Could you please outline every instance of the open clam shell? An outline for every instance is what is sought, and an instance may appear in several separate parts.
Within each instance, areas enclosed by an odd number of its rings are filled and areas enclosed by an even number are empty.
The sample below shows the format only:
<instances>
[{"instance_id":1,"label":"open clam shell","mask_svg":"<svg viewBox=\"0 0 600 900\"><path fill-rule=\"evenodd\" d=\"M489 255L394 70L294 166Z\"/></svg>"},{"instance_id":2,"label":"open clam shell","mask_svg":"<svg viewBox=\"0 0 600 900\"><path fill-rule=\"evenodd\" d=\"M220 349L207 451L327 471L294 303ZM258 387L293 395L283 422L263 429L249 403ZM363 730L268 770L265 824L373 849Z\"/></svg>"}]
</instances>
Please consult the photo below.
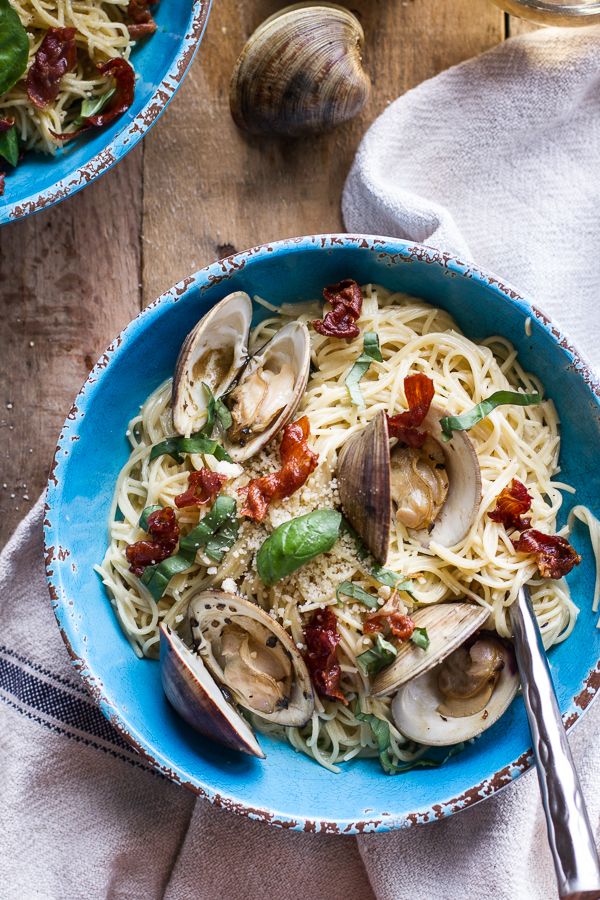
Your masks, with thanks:
<instances>
[{"instance_id":1,"label":"open clam shell","mask_svg":"<svg viewBox=\"0 0 600 900\"><path fill-rule=\"evenodd\" d=\"M225 400L232 414L233 423L224 436L223 443L234 462L241 462L251 457L269 441L293 416L305 391L310 369L310 336L305 323L292 322L283 326L248 362L239 375L236 385Z\"/></svg>"},{"instance_id":2,"label":"open clam shell","mask_svg":"<svg viewBox=\"0 0 600 900\"><path fill-rule=\"evenodd\" d=\"M419 609L410 615L416 627L426 628L429 639L429 646L425 651L409 640L398 645L398 653L392 664L381 671L372 682L371 693L375 696L385 696L391 694L404 684L436 666L482 626L490 614L484 607L471 603L457 602L434 604Z\"/></svg>"},{"instance_id":3,"label":"open clam shell","mask_svg":"<svg viewBox=\"0 0 600 900\"><path fill-rule=\"evenodd\" d=\"M391 476L391 454L405 452L400 444L391 449L386 412L380 411L366 427L350 436L340 450L337 469L338 485L342 507L346 516L376 561L384 565L388 556L393 508ZM422 427L436 443L436 447L443 456L448 482L447 493L438 514L429 528L412 532L425 547L434 541L444 546L454 546L465 537L476 518L481 498L481 475L476 453L472 443L464 432L455 432L449 442L441 442L440 418L444 415L441 410L431 407Z\"/></svg>"},{"instance_id":4,"label":"open clam shell","mask_svg":"<svg viewBox=\"0 0 600 900\"><path fill-rule=\"evenodd\" d=\"M503 666L494 683L486 692L482 704L474 704L472 713L465 712L465 701L459 705L456 714L446 708L444 695L439 690L440 667L432 668L403 685L398 691L392 703L392 716L396 725L406 737L419 743L434 746L446 746L473 739L490 727L502 716L514 698L519 686L519 677L512 647L495 636L486 638L488 643L496 644L501 654Z\"/></svg>"},{"instance_id":5,"label":"open clam shell","mask_svg":"<svg viewBox=\"0 0 600 900\"><path fill-rule=\"evenodd\" d=\"M248 357L248 337L252 316L252 301L245 292L236 292L227 296L203 317L188 335L181 348L175 368L172 395L173 423L176 433L187 436L200 429L206 417L207 399L203 383L207 384L215 397L221 396L232 384Z\"/></svg>"},{"instance_id":6,"label":"open clam shell","mask_svg":"<svg viewBox=\"0 0 600 900\"><path fill-rule=\"evenodd\" d=\"M160 628L160 664L163 689L169 702L188 724L203 735L234 750L260 758L265 757L249 725L226 699L199 656L192 651L171 628L163 623Z\"/></svg>"},{"instance_id":7,"label":"open clam shell","mask_svg":"<svg viewBox=\"0 0 600 900\"><path fill-rule=\"evenodd\" d=\"M267 721L289 726L302 726L308 721L314 709L314 697L309 674L303 659L295 645L283 628L258 606L233 594L215 590L205 590L194 596L189 604L189 619L194 640L198 651L214 678L230 692L236 703Z\"/></svg>"}]
</instances>

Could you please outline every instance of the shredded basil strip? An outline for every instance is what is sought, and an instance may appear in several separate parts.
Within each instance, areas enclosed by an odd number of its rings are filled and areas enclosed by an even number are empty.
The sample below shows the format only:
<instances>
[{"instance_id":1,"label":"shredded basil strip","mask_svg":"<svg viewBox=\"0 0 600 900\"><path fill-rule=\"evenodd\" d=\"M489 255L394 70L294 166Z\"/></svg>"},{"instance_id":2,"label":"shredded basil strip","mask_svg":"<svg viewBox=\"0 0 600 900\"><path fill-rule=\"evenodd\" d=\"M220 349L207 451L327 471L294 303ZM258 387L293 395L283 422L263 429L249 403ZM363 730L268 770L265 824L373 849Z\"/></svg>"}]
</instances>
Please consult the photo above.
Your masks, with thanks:
<instances>
[{"instance_id":1,"label":"shredded basil strip","mask_svg":"<svg viewBox=\"0 0 600 900\"><path fill-rule=\"evenodd\" d=\"M424 650L428 649L430 642L426 628L415 627L411 636L411 640L415 645Z\"/></svg>"},{"instance_id":2,"label":"shredded basil strip","mask_svg":"<svg viewBox=\"0 0 600 900\"><path fill-rule=\"evenodd\" d=\"M277 527L261 546L256 557L257 572L263 583L270 586L293 572L317 556L330 550L338 539L342 518L340 513L332 509L321 509L290 520Z\"/></svg>"},{"instance_id":3,"label":"shredded basil strip","mask_svg":"<svg viewBox=\"0 0 600 900\"><path fill-rule=\"evenodd\" d=\"M145 507L140 516L139 521L139 527L143 529L144 531L148 532L148 520L150 515L164 508L160 505L149 505L151 506Z\"/></svg>"},{"instance_id":4,"label":"shredded basil strip","mask_svg":"<svg viewBox=\"0 0 600 900\"><path fill-rule=\"evenodd\" d=\"M527 406L540 404L543 398L540 393L523 393L506 390L495 391L491 396L477 404L469 411L460 416L446 416L439 421L442 429L442 439L446 441L451 439L453 431L461 431L468 430L490 414L495 409L503 405L510 405Z\"/></svg>"},{"instance_id":5,"label":"shredded basil strip","mask_svg":"<svg viewBox=\"0 0 600 900\"><path fill-rule=\"evenodd\" d=\"M384 585L413 594L413 583L411 579L405 579L403 576L377 564L370 567L365 566L366 570L375 580ZM359 561L364 561L369 557L369 553L357 532L344 516L342 522L341 531L350 535L355 542L356 552Z\"/></svg>"},{"instance_id":6,"label":"shredded basil strip","mask_svg":"<svg viewBox=\"0 0 600 900\"><path fill-rule=\"evenodd\" d=\"M236 503L234 499L221 493L217 498L212 508L197 526L185 537L180 540L178 553L153 566L148 566L140 579L156 600L161 598L173 576L187 570L193 565L198 548L204 547L207 555L216 562L221 562L225 554L231 547L237 538L239 523L236 518ZM144 515L162 507L147 507L140 518L140 526Z\"/></svg>"},{"instance_id":7,"label":"shredded basil strip","mask_svg":"<svg viewBox=\"0 0 600 900\"><path fill-rule=\"evenodd\" d=\"M25 73L27 66L29 54L29 40L27 32L17 13L8 0L0 0L0 95L6 93Z\"/></svg>"},{"instance_id":8,"label":"shredded basil strip","mask_svg":"<svg viewBox=\"0 0 600 900\"><path fill-rule=\"evenodd\" d=\"M361 380L368 370L373 361L382 362L383 358L381 354L378 335L374 332L368 332L364 334L363 347L363 352L358 356L345 379L345 383L352 403L364 409L364 400L359 385Z\"/></svg>"},{"instance_id":9,"label":"shredded basil strip","mask_svg":"<svg viewBox=\"0 0 600 900\"><path fill-rule=\"evenodd\" d=\"M378 598L364 590L359 586L349 581L344 581L336 588L336 596L339 601L341 594L350 597L359 601L371 609L375 609L379 607Z\"/></svg>"},{"instance_id":10,"label":"shredded basil strip","mask_svg":"<svg viewBox=\"0 0 600 900\"><path fill-rule=\"evenodd\" d=\"M361 712L358 700L354 709L354 715L360 721L367 723L370 727L373 735L377 741L380 764L387 775L397 775L418 768L436 768L442 766L452 757L464 749L466 743L461 743L448 748L428 748L424 754L415 759L396 763L392 762L390 727L389 722L369 713Z\"/></svg>"},{"instance_id":11,"label":"shredded basil strip","mask_svg":"<svg viewBox=\"0 0 600 900\"><path fill-rule=\"evenodd\" d=\"M235 519L236 513L236 501L231 497L221 493L216 499L211 509L195 527L184 537L180 540L179 552L194 558L198 549L202 547L208 548L209 544L224 526L231 525L231 521ZM214 543L213 547L215 554L219 546ZM223 553L218 561L222 560Z\"/></svg>"},{"instance_id":12,"label":"shredded basil strip","mask_svg":"<svg viewBox=\"0 0 600 900\"><path fill-rule=\"evenodd\" d=\"M83 125L86 119L99 113L104 109L109 101L116 91L116 87L112 87L108 91L101 95L85 99L82 102L79 115L71 124L79 127Z\"/></svg>"},{"instance_id":13,"label":"shredded basil strip","mask_svg":"<svg viewBox=\"0 0 600 900\"><path fill-rule=\"evenodd\" d=\"M215 412L218 424L219 424L222 430L226 430L230 428L233 422L231 412L222 399L218 398L215 402Z\"/></svg>"},{"instance_id":14,"label":"shredded basil strip","mask_svg":"<svg viewBox=\"0 0 600 900\"><path fill-rule=\"evenodd\" d=\"M185 556L180 554L176 554L153 566L148 566L145 570L141 578L142 583L148 588L155 600L159 600L162 596L167 587L169 582L173 576L189 569L193 563L193 559L190 559Z\"/></svg>"},{"instance_id":15,"label":"shredded basil strip","mask_svg":"<svg viewBox=\"0 0 600 900\"><path fill-rule=\"evenodd\" d=\"M200 433L211 438L214 428L216 422L222 430L226 431L232 424L232 417L230 411L222 399L216 399L210 387L207 383L203 382L202 385L205 391L207 398L207 419Z\"/></svg>"},{"instance_id":16,"label":"shredded basil strip","mask_svg":"<svg viewBox=\"0 0 600 900\"><path fill-rule=\"evenodd\" d=\"M0 157L4 158L11 166L16 167L19 160L19 144L17 134L16 126L14 125L6 131L0 133Z\"/></svg>"},{"instance_id":17,"label":"shredded basil strip","mask_svg":"<svg viewBox=\"0 0 600 900\"><path fill-rule=\"evenodd\" d=\"M201 433L197 433L187 438L176 436L168 438L152 447L150 455L150 461L164 454L170 455L178 464L183 461L182 454L189 454L200 453L214 456L218 460L231 462L231 458L224 448L216 441L210 439Z\"/></svg>"},{"instance_id":18,"label":"shredded basil strip","mask_svg":"<svg viewBox=\"0 0 600 900\"><path fill-rule=\"evenodd\" d=\"M392 644L384 639L381 634L377 634L375 644L369 649L356 657L356 661L363 673L369 676L375 675L382 669L391 664L394 659L397 655L397 648Z\"/></svg>"}]
</instances>

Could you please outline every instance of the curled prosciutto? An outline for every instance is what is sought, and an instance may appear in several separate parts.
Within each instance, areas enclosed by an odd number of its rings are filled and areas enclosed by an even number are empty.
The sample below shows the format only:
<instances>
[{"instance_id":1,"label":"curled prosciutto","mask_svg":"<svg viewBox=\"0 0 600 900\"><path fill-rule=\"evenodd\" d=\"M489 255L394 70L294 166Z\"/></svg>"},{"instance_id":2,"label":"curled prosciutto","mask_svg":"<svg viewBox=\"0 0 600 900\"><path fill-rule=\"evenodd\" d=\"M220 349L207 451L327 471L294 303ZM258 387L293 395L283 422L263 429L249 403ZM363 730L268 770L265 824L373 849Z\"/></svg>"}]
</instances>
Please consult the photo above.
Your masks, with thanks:
<instances>
[{"instance_id":1,"label":"curled prosciutto","mask_svg":"<svg viewBox=\"0 0 600 900\"><path fill-rule=\"evenodd\" d=\"M135 39L155 32L157 27L149 8L148 0L129 0L127 11L129 21L128 30L131 37Z\"/></svg>"},{"instance_id":2,"label":"curled prosciutto","mask_svg":"<svg viewBox=\"0 0 600 900\"><path fill-rule=\"evenodd\" d=\"M412 448L418 448L422 447L427 437L426 432L417 430L427 415L434 395L434 388L433 381L427 376L421 373L417 373L404 378L404 388L408 410L392 416L387 416L388 429L390 438L396 438L401 442Z\"/></svg>"},{"instance_id":3,"label":"curled prosciutto","mask_svg":"<svg viewBox=\"0 0 600 900\"><path fill-rule=\"evenodd\" d=\"M341 668L337 659L336 649L341 639L338 632L336 615L329 606L324 609L317 609L304 630L304 637L307 648L304 657L308 669L314 686L319 695L328 698L338 700L347 705L347 701L340 688Z\"/></svg>"},{"instance_id":4,"label":"curled prosciutto","mask_svg":"<svg viewBox=\"0 0 600 900\"><path fill-rule=\"evenodd\" d=\"M564 537L556 535L547 535L535 529L529 529L522 532L518 540L512 540L513 546L518 552L529 553L534 556L540 574L543 578L558 579L565 576L577 565L581 562L581 557Z\"/></svg>"},{"instance_id":5,"label":"curled prosciutto","mask_svg":"<svg viewBox=\"0 0 600 900\"><path fill-rule=\"evenodd\" d=\"M520 531L528 529L531 523L531 517L523 518L523 514L531 510L532 498L524 484L514 478L509 485L503 489L496 499L496 507L488 513L489 519L502 524L507 528L513 528Z\"/></svg>"},{"instance_id":6,"label":"curled prosciutto","mask_svg":"<svg viewBox=\"0 0 600 900\"><path fill-rule=\"evenodd\" d=\"M290 496L303 485L318 463L318 456L308 446L307 439L310 433L309 419L305 416L295 422L287 425L284 429L280 449L281 468L276 472L251 480L248 486L240 489L240 493L246 493L245 502L240 514L259 522L265 518L270 503Z\"/></svg>"},{"instance_id":7,"label":"curled prosciutto","mask_svg":"<svg viewBox=\"0 0 600 900\"><path fill-rule=\"evenodd\" d=\"M182 508L192 506L202 506L213 502L218 494L222 486L227 480L227 476L212 471L207 468L203 468L198 471L191 472L188 477L188 489L175 497L175 504L178 508Z\"/></svg>"},{"instance_id":8,"label":"curled prosciutto","mask_svg":"<svg viewBox=\"0 0 600 900\"><path fill-rule=\"evenodd\" d=\"M322 320L316 320L312 322L314 329L320 334L327 336L351 340L359 335L360 331L356 323L361 313L363 299L361 289L358 283L351 279L346 279L334 285L324 288L323 293L324 299L331 305L331 309Z\"/></svg>"},{"instance_id":9,"label":"curled prosciutto","mask_svg":"<svg viewBox=\"0 0 600 900\"><path fill-rule=\"evenodd\" d=\"M151 540L140 540L126 547L126 557L130 565L130 571L139 577L147 566L158 563L172 555L177 545L179 537L179 526L173 509L167 507L155 511L148 516L148 523L147 530Z\"/></svg>"},{"instance_id":10,"label":"curled prosciutto","mask_svg":"<svg viewBox=\"0 0 600 900\"><path fill-rule=\"evenodd\" d=\"M71 27L68 28L49 28L35 55L26 78L26 86L28 97L36 107L43 109L57 98L60 88L60 82L64 75L76 66L77 54L75 39L76 29Z\"/></svg>"}]
</instances>

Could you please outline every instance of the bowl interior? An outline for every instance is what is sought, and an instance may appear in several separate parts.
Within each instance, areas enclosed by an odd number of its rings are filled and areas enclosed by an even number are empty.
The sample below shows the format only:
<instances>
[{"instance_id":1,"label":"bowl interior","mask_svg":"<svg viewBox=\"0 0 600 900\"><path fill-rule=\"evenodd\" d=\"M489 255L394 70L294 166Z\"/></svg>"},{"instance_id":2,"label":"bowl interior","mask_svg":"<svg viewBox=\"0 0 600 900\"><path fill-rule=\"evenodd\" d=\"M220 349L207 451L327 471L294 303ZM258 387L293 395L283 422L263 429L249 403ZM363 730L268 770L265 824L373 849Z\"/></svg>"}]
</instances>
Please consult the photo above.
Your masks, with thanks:
<instances>
[{"instance_id":1,"label":"bowl interior","mask_svg":"<svg viewBox=\"0 0 600 900\"><path fill-rule=\"evenodd\" d=\"M210 6L210 0L165 0L152 9L158 27L155 34L139 41L132 51L131 61L136 71L135 97L131 108L107 127L92 130L59 150L54 157L36 153L26 154L18 167L7 175L4 194L0 199L0 223L24 216L52 204L84 186L115 163L131 149L158 117L176 90L201 36ZM85 175L79 170L88 165Z\"/></svg>"},{"instance_id":2,"label":"bowl interior","mask_svg":"<svg viewBox=\"0 0 600 900\"><path fill-rule=\"evenodd\" d=\"M522 700L517 699L500 722L439 770L419 770L391 778L384 775L375 759L348 762L337 776L280 742L260 737L268 757L264 763L232 754L196 735L169 707L161 691L158 664L136 658L120 629L93 565L102 559L107 542L107 520L117 473L129 454L124 434L129 420L149 393L172 372L182 339L198 318L227 293L239 288L275 303L319 297L323 285L348 277L412 293L448 310L468 336L475 340L500 332L516 344L523 365L539 375L556 404L562 421L562 478L578 489L574 497L566 495L560 522L575 502L599 508L600 472L595 456L600 440L600 409L589 379L563 340L517 296L494 279L433 250L396 241L335 236L281 242L214 264L172 290L135 319L95 367L76 401L61 434L48 495L47 547L51 549L50 576L57 618L85 677L107 713L165 772L232 809L297 828L325 828L343 831L396 828L446 815L480 799L515 778L526 766L530 740ZM585 559L569 578L574 598L582 610L571 640L551 651L551 665L563 711L576 718L589 695L576 701L600 655L600 638L591 609L595 571L592 551L584 529L578 528L573 539ZM527 337L524 321L532 316L532 334Z\"/></svg>"}]
</instances>

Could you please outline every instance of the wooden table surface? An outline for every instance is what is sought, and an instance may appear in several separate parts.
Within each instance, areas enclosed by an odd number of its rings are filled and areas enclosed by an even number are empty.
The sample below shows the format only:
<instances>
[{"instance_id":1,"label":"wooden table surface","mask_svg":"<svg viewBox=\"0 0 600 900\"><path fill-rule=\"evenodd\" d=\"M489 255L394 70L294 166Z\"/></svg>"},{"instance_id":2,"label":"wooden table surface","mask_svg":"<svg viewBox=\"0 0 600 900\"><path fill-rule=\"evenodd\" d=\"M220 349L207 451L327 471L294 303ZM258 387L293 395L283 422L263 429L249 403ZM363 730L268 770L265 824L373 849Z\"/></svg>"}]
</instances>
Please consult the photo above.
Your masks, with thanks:
<instances>
[{"instance_id":1,"label":"wooden table surface","mask_svg":"<svg viewBox=\"0 0 600 900\"><path fill-rule=\"evenodd\" d=\"M523 26L485 0L354 0L349 4L361 20L366 34L365 64L374 84L371 99L361 116L327 136L291 141L249 138L236 130L228 110L228 83L235 60L249 34L268 15L286 4L273 0L214 0L204 41L180 92L152 132L124 161L97 182L55 208L0 229L0 372L1 398L0 546L44 487L59 429L76 393L96 359L119 330L148 302L181 278L220 257L266 241L297 235L341 230L340 191L359 141L369 123L397 96L449 66L488 49Z\"/></svg>"}]
</instances>

